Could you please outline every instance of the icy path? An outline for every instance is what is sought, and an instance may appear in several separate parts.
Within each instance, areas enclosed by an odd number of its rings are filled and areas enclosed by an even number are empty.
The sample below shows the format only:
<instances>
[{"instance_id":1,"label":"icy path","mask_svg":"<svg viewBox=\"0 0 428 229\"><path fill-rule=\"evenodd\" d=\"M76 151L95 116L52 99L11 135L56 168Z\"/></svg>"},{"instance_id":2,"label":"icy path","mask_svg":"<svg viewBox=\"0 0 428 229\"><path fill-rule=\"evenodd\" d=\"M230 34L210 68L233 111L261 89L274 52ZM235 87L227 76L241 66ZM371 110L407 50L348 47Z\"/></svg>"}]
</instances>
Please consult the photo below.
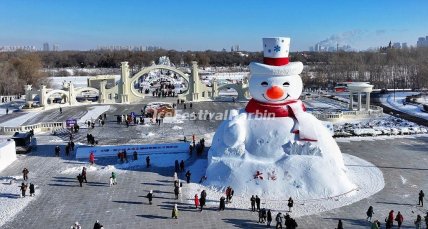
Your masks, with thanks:
<instances>
[{"instance_id":1,"label":"icy path","mask_svg":"<svg viewBox=\"0 0 428 229\"><path fill-rule=\"evenodd\" d=\"M10 127L16 127L21 125L25 123L25 122L39 114L39 112L30 112L23 115L12 119L8 121L4 122L0 124L1 126Z\"/></svg>"},{"instance_id":2,"label":"icy path","mask_svg":"<svg viewBox=\"0 0 428 229\"><path fill-rule=\"evenodd\" d=\"M383 104L389 107L411 115L419 117L428 120L428 113L421 111L421 107L411 104L409 104L403 105L403 101L405 101L406 96L409 96L414 94L418 94L419 93L405 92L396 92L395 95L395 101L394 98L394 94L389 94L381 98L382 105Z\"/></svg>"},{"instance_id":3,"label":"icy path","mask_svg":"<svg viewBox=\"0 0 428 229\"><path fill-rule=\"evenodd\" d=\"M357 189L341 195L319 199L302 200L294 199L295 203L295 207L292 214L296 217L315 214L348 205L368 197L382 190L385 184L382 172L375 166L371 163L357 157L347 154L343 154L344 161L348 171L348 176L353 183L357 185ZM186 194L182 197L190 204L194 204L194 195L201 192L204 188L208 193L207 205L216 207L221 196L226 195L220 190L218 190L213 187L206 187L196 183L188 184L182 193ZM279 211L284 212L288 211L287 203L288 197L285 192L285 196L267 199L265 196L259 196L262 200L264 208L271 209L276 212ZM231 204L228 204L228 208L248 209L251 196L234 196ZM198 160L190 169L196 177L201 177L204 173L207 164L207 160Z\"/></svg>"},{"instance_id":4,"label":"icy path","mask_svg":"<svg viewBox=\"0 0 428 229\"><path fill-rule=\"evenodd\" d=\"M105 105L103 106L96 106L89 108L90 110L82 117L78 120L79 125L80 124L83 124L89 120L94 120L94 121L101 115L110 109L110 105Z\"/></svg>"}]
</instances>

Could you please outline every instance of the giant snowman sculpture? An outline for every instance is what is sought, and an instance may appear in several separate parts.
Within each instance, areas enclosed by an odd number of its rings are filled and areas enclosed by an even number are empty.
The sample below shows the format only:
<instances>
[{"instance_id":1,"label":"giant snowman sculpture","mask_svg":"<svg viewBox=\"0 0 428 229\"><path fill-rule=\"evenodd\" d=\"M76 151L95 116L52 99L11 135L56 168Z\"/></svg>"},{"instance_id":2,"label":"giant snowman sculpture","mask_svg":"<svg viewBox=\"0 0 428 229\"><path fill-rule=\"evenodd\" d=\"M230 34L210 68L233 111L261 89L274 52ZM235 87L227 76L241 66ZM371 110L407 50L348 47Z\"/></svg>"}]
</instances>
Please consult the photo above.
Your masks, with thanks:
<instances>
[{"instance_id":1,"label":"giant snowman sculpture","mask_svg":"<svg viewBox=\"0 0 428 229\"><path fill-rule=\"evenodd\" d=\"M220 125L215 134L208 154L207 185L220 189L229 185L233 187L236 194L247 195L257 194L279 197L287 197L292 196L298 199L308 199L329 197L346 193L356 188L354 184L348 179L341 152L338 146L328 130L321 122L312 115L306 112L303 104L299 99L303 87L300 75L304 65L300 62L289 62L288 56L289 52L290 37L263 38L264 54L264 63L250 63L250 71L249 90L252 97L245 109L231 112L231 117Z\"/></svg>"}]
</instances>

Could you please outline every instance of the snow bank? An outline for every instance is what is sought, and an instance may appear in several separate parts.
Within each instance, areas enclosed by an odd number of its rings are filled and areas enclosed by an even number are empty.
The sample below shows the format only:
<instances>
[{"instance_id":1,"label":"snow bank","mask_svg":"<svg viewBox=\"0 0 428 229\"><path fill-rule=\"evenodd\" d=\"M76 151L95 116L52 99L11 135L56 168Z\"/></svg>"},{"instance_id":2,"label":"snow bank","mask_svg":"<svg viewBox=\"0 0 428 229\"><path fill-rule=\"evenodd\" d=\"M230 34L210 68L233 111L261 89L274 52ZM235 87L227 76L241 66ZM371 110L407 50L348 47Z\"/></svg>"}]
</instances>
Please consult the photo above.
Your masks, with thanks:
<instances>
[{"instance_id":1,"label":"snow bank","mask_svg":"<svg viewBox=\"0 0 428 229\"><path fill-rule=\"evenodd\" d=\"M12 139L11 141L1 142L0 145L0 171L1 171L11 164L12 162L16 160L16 152L15 143Z\"/></svg>"},{"instance_id":2,"label":"snow bank","mask_svg":"<svg viewBox=\"0 0 428 229\"><path fill-rule=\"evenodd\" d=\"M39 112L28 112L30 113L25 113L25 114L9 120L0 124L0 126L11 127L15 127L20 126L30 119L39 114Z\"/></svg>"},{"instance_id":3,"label":"snow bank","mask_svg":"<svg viewBox=\"0 0 428 229\"><path fill-rule=\"evenodd\" d=\"M354 188L346 192L335 195L318 198L307 198L302 195L298 196L291 195L290 193L285 192L274 195L259 192L258 189L253 189L249 188L241 192L237 190L236 184L229 184L235 191L232 202L225 207L227 208L249 209L251 195L260 195L262 202L260 207L283 212L288 210L287 205L287 201L290 196L294 199L295 203L292 214L296 217L315 214L344 206L349 205L360 200L368 197L382 190L385 185L382 172L372 164L355 156L343 154L343 158L347 169L347 176L352 183L356 185ZM199 160L189 167L193 178L191 184L184 184L183 189L184 189L182 198L190 204L193 204L194 195L199 194L203 190L207 190L207 205L216 208L219 206L219 200L221 196L225 196L225 187L212 186L207 182L203 182L203 184L199 184L200 178L204 175L208 164L208 160ZM273 183L278 181L269 181Z\"/></svg>"}]
</instances>

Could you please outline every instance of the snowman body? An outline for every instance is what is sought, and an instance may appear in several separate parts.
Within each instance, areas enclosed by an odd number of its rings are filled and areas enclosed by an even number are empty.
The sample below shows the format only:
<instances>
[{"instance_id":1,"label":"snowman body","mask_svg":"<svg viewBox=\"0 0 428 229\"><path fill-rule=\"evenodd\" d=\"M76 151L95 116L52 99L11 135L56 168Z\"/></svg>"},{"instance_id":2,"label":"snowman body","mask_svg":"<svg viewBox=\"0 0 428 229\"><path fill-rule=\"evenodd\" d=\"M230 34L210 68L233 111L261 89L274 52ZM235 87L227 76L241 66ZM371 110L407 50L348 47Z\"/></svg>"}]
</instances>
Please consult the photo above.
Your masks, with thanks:
<instances>
[{"instance_id":1,"label":"snowman body","mask_svg":"<svg viewBox=\"0 0 428 229\"><path fill-rule=\"evenodd\" d=\"M281 196L285 195L303 198L318 198L336 195L347 192L356 187L348 179L340 150L336 143L325 126L312 115L306 112L302 103L299 99L303 86L302 81L299 75L302 71L304 65L299 62L288 63L288 59L286 65L274 66L256 63L250 63L250 71L249 90L252 98L245 108L239 111L231 112L231 116L220 125L214 136L208 157L207 180L210 185L220 187L232 185L237 193L246 194L259 194ZM287 40L283 38L274 38L276 51L278 45ZM265 47L265 55L270 51L269 42ZM272 63L271 58L266 61ZM281 60L281 65L285 62Z\"/></svg>"}]
</instances>

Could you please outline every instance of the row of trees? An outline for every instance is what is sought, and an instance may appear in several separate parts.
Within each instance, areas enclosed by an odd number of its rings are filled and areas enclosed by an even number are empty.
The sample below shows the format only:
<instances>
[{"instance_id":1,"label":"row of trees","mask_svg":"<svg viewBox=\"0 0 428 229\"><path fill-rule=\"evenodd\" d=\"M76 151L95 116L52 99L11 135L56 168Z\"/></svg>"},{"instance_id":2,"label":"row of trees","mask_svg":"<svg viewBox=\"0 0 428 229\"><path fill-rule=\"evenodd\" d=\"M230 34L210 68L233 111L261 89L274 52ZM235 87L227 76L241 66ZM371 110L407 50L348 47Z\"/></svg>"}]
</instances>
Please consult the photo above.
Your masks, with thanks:
<instances>
[{"instance_id":1,"label":"row of trees","mask_svg":"<svg viewBox=\"0 0 428 229\"><path fill-rule=\"evenodd\" d=\"M244 56L238 53L210 51L198 52L180 52L172 50L158 50L153 52L109 51L72 51L28 53L20 52L0 53L0 94L11 94L22 93L23 85L28 83L36 86L42 83L47 83L46 74L39 70L43 68L63 68L67 67L86 68L119 68L122 61L128 61L132 69L139 69L145 66L149 66L155 60L162 56L168 56L175 65L188 64L192 61L197 61L201 67L212 66L246 66L253 61L261 62L263 57L262 52L251 52ZM307 66L302 74L303 79L306 85L320 86L324 87L333 86L336 82L351 81L369 81L377 88L428 88L428 48L398 49L388 48L378 52L347 52L327 53L307 52L291 54L291 61L301 61Z\"/></svg>"},{"instance_id":2,"label":"row of trees","mask_svg":"<svg viewBox=\"0 0 428 229\"><path fill-rule=\"evenodd\" d=\"M41 70L43 66L39 56L35 53L28 53L20 55L10 55L10 53L0 53L0 95L13 95L22 94L24 90L24 85L28 84L32 84L37 88L41 84L47 84L48 82L47 75L43 72Z\"/></svg>"}]
</instances>

